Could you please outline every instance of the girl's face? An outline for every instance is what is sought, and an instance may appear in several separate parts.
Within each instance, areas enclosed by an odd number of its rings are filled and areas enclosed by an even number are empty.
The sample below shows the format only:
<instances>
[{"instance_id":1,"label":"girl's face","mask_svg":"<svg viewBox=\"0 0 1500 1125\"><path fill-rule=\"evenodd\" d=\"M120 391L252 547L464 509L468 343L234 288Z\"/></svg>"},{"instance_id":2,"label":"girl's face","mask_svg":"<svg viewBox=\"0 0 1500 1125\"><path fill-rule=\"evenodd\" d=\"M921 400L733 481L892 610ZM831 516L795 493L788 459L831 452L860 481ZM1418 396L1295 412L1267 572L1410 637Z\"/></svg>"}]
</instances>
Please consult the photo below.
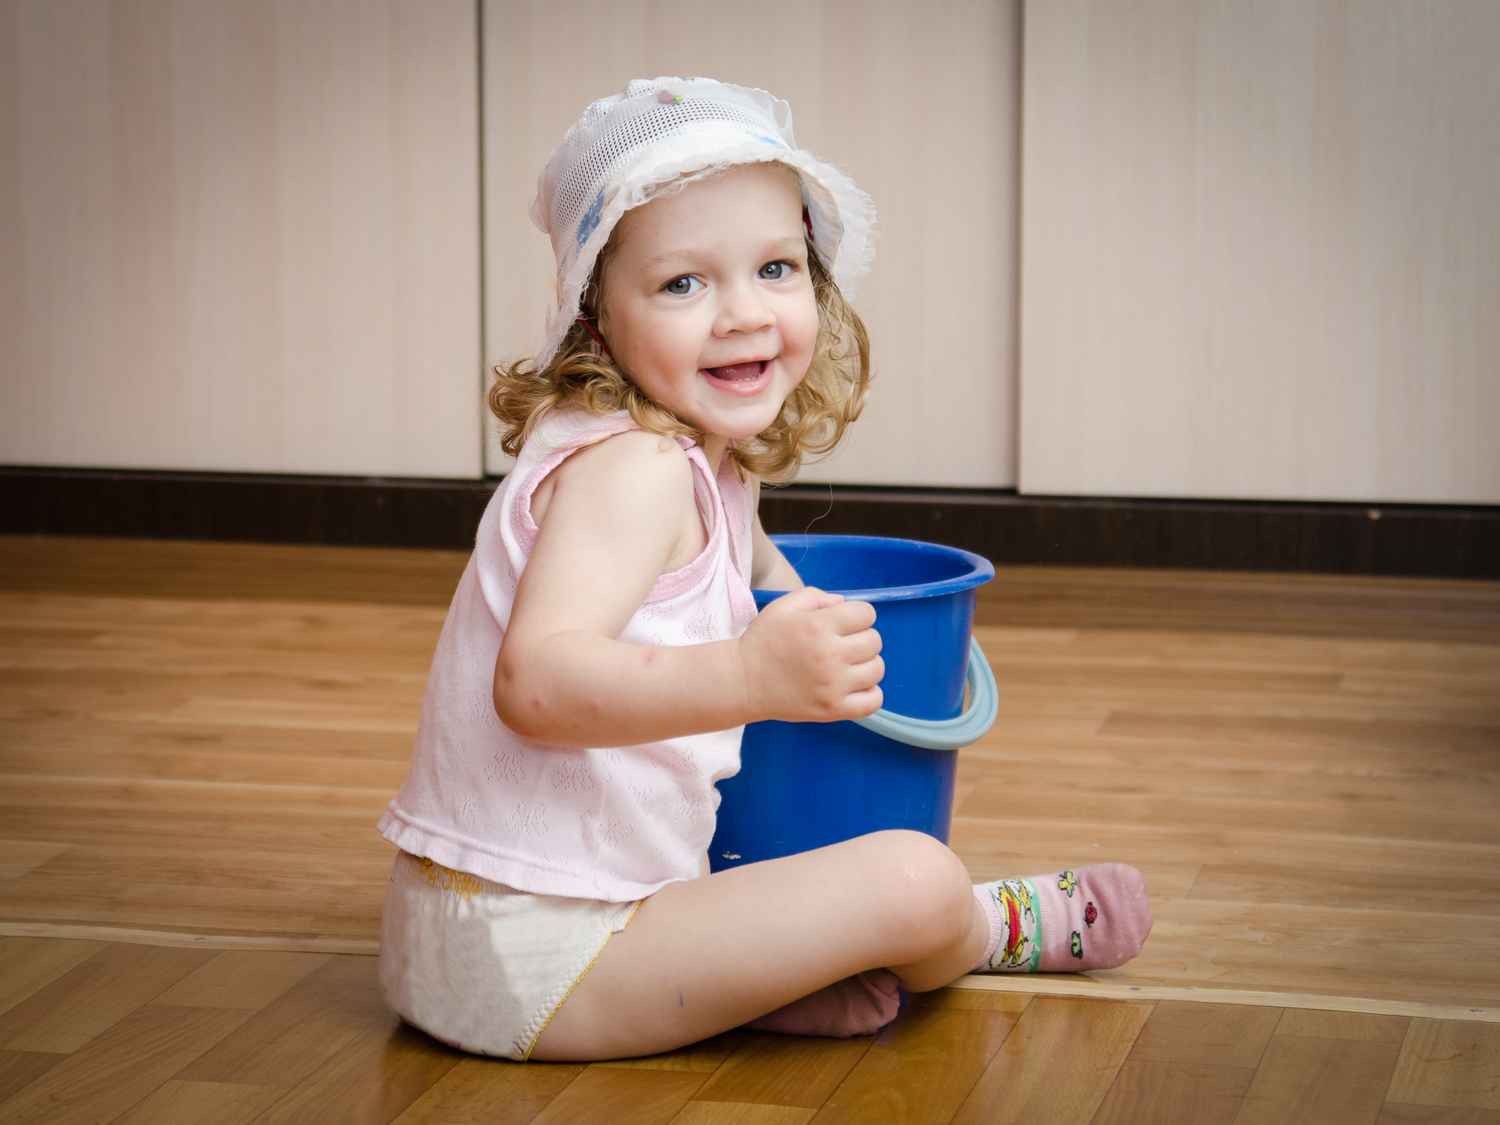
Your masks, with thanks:
<instances>
[{"instance_id":1,"label":"girl's face","mask_svg":"<svg viewBox=\"0 0 1500 1125\"><path fill-rule=\"evenodd\" d=\"M730 439L752 437L770 425L809 367L818 330L817 302L807 266L800 187L795 173L778 163L738 166L626 212L616 230L616 245L604 268L600 329L617 363L644 393L685 422L713 435Z\"/></svg>"}]
</instances>

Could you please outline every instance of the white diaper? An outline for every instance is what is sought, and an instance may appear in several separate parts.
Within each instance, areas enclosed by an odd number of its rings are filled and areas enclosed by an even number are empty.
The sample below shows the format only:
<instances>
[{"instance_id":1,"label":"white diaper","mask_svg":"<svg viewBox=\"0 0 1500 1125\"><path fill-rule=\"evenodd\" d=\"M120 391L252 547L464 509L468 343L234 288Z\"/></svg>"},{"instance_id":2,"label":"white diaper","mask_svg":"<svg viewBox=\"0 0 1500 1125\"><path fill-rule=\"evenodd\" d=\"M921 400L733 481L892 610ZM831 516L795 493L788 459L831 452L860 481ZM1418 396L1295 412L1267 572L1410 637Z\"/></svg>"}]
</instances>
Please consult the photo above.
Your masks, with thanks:
<instances>
[{"instance_id":1,"label":"white diaper","mask_svg":"<svg viewBox=\"0 0 1500 1125\"><path fill-rule=\"evenodd\" d=\"M388 1001L402 1018L452 1046L477 1053L525 1061L545 1025L612 936L626 927L639 902L614 903L525 893L400 852L392 872L383 911L379 976Z\"/></svg>"}]
</instances>

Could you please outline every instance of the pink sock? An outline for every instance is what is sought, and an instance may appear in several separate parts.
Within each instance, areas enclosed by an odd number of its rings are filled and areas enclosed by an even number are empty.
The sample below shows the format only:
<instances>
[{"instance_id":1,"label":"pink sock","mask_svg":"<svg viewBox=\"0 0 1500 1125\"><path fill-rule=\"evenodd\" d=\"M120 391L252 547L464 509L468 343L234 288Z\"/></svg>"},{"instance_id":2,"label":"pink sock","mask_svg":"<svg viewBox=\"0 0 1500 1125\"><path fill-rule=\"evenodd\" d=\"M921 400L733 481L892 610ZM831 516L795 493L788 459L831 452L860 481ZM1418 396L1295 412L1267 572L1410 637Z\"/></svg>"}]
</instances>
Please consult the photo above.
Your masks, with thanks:
<instances>
[{"instance_id":1,"label":"pink sock","mask_svg":"<svg viewBox=\"0 0 1500 1125\"><path fill-rule=\"evenodd\" d=\"M1133 866L1109 863L1051 875L994 881L972 888L991 925L991 941L972 972L1065 972L1117 967L1138 955L1153 923L1143 877Z\"/></svg>"},{"instance_id":2,"label":"pink sock","mask_svg":"<svg viewBox=\"0 0 1500 1125\"><path fill-rule=\"evenodd\" d=\"M899 1007L898 978L887 970L877 968L834 983L744 1025L748 1029L788 1034L844 1038L872 1034L895 1018Z\"/></svg>"}]
</instances>

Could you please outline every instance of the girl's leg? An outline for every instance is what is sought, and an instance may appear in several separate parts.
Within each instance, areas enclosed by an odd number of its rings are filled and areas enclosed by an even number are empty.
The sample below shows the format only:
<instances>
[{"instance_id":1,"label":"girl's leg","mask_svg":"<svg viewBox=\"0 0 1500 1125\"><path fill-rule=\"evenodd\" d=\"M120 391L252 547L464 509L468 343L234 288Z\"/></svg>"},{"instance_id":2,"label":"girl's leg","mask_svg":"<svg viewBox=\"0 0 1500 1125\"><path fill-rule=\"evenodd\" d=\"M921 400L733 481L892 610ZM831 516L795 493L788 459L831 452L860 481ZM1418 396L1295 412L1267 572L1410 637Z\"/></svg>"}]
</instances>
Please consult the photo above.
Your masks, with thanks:
<instances>
[{"instance_id":1,"label":"girl's leg","mask_svg":"<svg viewBox=\"0 0 1500 1125\"><path fill-rule=\"evenodd\" d=\"M832 983L869 969L890 968L909 991L924 991L944 985L971 969L985 951L991 930L962 862L941 843L915 831L881 832L795 856L750 865L689 882L671 884L644 901L627 928L612 939L539 1036L532 1058L582 1060L644 1055L675 1048L740 1025Z\"/></svg>"}]
</instances>

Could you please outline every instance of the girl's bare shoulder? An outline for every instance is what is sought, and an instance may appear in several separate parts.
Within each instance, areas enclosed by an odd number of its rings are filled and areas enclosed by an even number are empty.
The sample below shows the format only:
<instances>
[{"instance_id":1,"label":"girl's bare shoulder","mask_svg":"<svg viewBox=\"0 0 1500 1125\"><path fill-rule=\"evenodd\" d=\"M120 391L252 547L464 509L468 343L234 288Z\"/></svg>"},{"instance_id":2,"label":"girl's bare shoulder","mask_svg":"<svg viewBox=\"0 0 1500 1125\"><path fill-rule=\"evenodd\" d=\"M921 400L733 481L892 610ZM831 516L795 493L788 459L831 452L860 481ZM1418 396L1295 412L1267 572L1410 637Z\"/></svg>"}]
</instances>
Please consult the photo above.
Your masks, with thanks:
<instances>
[{"instance_id":1,"label":"girl's bare shoulder","mask_svg":"<svg viewBox=\"0 0 1500 1125\"><path fill-rule=\"evenodd\" d=\"M594 443L569 456L540 483L532 497L532 518L539 526L559 491L584 500L589 506L602 505L616 513L693 503L692 471L686 451L672 438L640 430L629 430Z\"/></svg>"}]
</instances>

